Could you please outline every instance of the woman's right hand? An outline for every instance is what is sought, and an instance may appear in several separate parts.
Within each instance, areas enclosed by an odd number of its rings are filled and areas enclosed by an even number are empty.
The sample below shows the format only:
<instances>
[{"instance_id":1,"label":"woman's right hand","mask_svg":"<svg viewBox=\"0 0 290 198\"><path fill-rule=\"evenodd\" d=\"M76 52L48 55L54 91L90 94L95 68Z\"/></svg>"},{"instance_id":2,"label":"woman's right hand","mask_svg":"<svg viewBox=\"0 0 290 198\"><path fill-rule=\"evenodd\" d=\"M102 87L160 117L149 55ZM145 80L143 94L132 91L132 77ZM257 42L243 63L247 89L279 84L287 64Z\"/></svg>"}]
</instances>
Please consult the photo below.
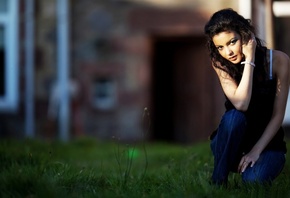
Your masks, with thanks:
<instances>
[{"instance_id":1,"label":"woman's right hand","mask_svg":"<svg viewBox=\"0 0 290 198\"><path fill-rule=\"evenodd\" d=\"M252 34L252 38L246 43L242 45L242 51L245 57L245 61L250 62L255 62L255 56L256 44L257 46L256 40L254 34Z\"/></svg>"}]
</instances>

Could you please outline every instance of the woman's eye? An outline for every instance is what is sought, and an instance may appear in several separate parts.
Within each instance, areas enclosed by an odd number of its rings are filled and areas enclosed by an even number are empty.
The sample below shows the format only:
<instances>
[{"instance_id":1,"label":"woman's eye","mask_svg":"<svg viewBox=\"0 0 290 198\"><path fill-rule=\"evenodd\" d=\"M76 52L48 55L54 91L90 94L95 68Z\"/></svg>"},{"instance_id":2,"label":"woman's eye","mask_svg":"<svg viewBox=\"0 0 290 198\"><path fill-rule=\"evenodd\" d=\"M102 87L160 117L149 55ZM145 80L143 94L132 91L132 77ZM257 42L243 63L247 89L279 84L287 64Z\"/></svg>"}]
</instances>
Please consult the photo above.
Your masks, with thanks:
<instances>
[{"instance_id":1,"label":"woman's eye","mask_svg":"<svg viewBox=\"0 0 290 198\"><path fill-rule=\"evenodd\" d=\"M218 46L217 48L220 52L222 50L222 46Z\"/></svg>"},{"instance_id":2,"label":"woman's eye","mask_svg":"<svg viewBox=\"0 0 290 198\"><path fill-rule=\"evenodd\" d=\"M237 41L237 39L235 39L231 41L230 44L235 44Z\"/></svg>"}]
</instances>

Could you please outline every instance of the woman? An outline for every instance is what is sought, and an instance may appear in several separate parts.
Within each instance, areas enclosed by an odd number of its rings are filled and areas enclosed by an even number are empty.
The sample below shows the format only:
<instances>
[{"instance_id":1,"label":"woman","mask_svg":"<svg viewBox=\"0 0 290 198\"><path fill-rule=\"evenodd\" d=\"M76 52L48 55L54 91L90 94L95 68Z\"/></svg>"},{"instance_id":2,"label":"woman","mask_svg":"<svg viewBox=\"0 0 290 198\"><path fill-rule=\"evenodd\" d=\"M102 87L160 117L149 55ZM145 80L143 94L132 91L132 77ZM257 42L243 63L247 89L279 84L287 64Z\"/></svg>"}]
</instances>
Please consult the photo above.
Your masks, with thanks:
<instances>
[{"instance_id":1,"label":"woman","mask_svg":"<svg viewBox=\"0 0 290 198\"><path fill-rule=\"evenodd\" d=\"M211 181L215 184L226 184L228 180L229 171L240 173L244 182L249 182L268 183L274 180L280 173L284 167L285 161L286 145L284 141L284 132L281 126L284 118L285 111L289 87L289 69L290 65L288 56L283 52L266 48L255 34L255 28L251 25L251 21L244 18L232 9L223 9L213 14L213 15L205 26L205 34L207 38L207 44L212 62L213 68L217 75L226 98L225 106L226 110L217 129L211 136L211 147L214 157L214 168Z\"/></svg>"}]
</instances>

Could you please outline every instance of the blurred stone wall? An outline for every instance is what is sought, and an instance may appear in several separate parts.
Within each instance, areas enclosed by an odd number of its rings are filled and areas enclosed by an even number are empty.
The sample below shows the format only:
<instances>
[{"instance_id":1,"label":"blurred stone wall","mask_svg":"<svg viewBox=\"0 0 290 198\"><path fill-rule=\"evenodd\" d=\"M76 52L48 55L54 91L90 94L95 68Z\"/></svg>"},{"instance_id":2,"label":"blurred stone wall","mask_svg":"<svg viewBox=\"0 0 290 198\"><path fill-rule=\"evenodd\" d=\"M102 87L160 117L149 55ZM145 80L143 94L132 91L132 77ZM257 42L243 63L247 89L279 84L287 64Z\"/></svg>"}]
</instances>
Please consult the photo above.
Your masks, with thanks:
<instances>
[{"instance_id":1,"label":"blurred stone wall","mask_svg":"<svg viewBox=\"0 0 290 198\"><path fill-rule=\"evenodd\" d=\"M181 0L175 1L167 0L70 0L70 47L71 63L70 68L72 83L71 114L71 138L87 135L103 139L119 138L126 140L136 140L141 139L143 134L142 115L145 107L151 107L152 72L152 42L154 37L181 36L202 36L204 23L213 12L219 9L227 7L237 8L237 1L225 0L208 1L198 0ZM35 0L35 105L36 137L47 138L58 138L58 129L57 116L49 116L50 99L55 81L57 77L57 32L56 0L49 0L41 1ZM21 72L21 102L19 112L14 115L0 115L13 124L6 125L7 134L16 135L20 137L24 130L24 78L24 49L24 16L25 0L20 0L20 49L21 59L20 64Z\"/></svg>"}]
</instances>

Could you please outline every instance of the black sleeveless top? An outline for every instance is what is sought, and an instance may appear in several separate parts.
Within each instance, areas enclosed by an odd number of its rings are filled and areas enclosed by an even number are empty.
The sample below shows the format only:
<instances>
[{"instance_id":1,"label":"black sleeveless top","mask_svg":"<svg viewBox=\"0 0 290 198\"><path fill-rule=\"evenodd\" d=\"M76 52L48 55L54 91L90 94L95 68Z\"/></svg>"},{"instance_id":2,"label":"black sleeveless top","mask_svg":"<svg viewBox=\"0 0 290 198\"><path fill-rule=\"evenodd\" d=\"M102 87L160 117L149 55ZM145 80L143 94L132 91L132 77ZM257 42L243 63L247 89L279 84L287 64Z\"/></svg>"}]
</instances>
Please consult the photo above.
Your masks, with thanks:
<instances>
[{"instance_id":1,"label":"black sleeveless top","mask_svg":"<svg viewBox=\"0 0 290 198\"><path fill-rule=\"evenodd\" d=\"M277 80L275 76L272 77L272 67L269 67L270 63L271 65L272 59L269 64L258 64L257 63L254 71L253 78L252 97L248 109L245 113L247 120L247 129L242 144L242 151L246 153L249 152L262 135L270 120L272 115L276 91ZM271 150L282 151L286 153L286 144L284 140L284 131L281 125L276 134L264 150ZM226 98L225 106L227 111L231 109L235 108L232 104L229 99ZM266 50L264 52L264 57L267 57ZM265 65L269 68L261 68ZM238 83L241 82L239 78ZM268 62L267 59L264 60ZM266 71L268 72L261 72Z\"/></svg>"}]
</instances>

